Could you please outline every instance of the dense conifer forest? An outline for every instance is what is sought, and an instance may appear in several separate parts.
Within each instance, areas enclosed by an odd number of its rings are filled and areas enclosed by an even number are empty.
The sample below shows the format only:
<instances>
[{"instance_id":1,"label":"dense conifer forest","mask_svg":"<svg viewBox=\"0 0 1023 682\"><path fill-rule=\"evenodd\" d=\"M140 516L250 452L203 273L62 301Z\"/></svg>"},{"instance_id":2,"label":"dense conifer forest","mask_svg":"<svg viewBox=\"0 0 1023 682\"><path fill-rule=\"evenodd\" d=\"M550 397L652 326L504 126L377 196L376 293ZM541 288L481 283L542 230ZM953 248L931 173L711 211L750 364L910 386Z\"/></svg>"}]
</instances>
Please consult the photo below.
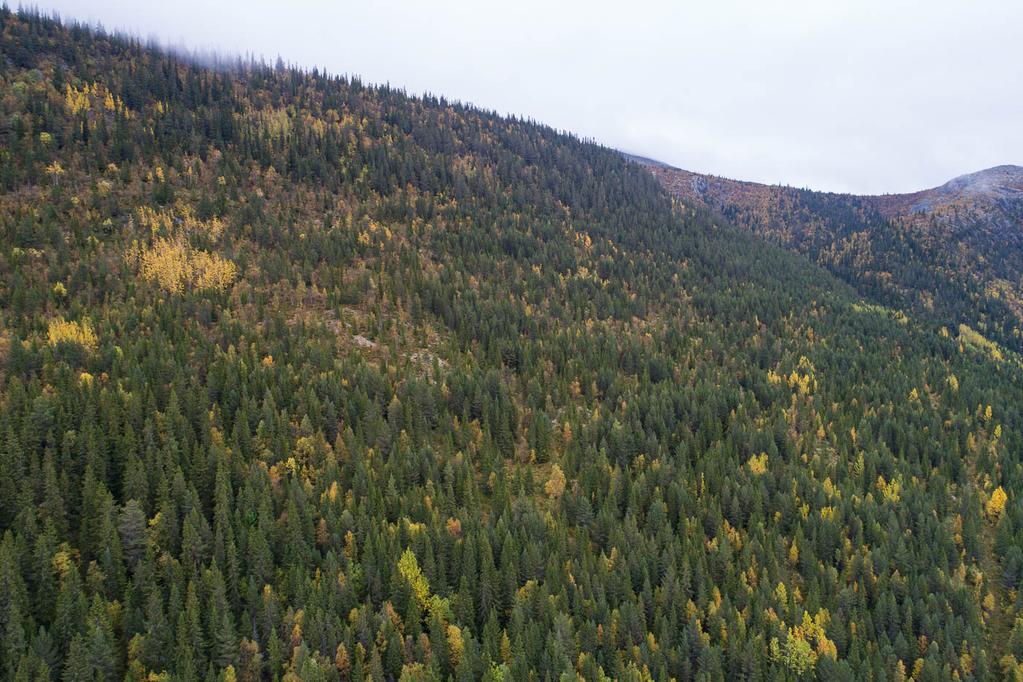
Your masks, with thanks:
<instances>
[{"instance_id":1,"label":"dense conifer forest","mask_svg":"<svg viewBox=\"0 0 1023 682\"><path fill-rule=\"evenodd\" d=\"M1023 680L1023 370L1015 353L961 342L907 311L880 305L815 265L672 199L649 173L616 152L532 122L317 72L247 62L207 66L101 31L3 8L0 24L0 678L15 680Z\"/></svg>"}]
</instances>

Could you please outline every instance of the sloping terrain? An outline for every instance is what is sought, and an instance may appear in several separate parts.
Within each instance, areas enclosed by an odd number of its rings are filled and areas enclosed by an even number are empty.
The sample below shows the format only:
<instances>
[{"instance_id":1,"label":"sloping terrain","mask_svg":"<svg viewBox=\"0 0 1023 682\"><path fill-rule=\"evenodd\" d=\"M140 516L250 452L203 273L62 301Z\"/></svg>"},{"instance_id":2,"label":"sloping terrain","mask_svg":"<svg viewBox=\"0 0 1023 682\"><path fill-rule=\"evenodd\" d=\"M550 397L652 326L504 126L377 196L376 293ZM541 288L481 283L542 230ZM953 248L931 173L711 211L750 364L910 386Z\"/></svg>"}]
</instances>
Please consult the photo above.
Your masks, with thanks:
<instances>
[{"instance_id":1,"label":"sloping terrain","mask_svg":"<svg viewBox=\"0 0 1023 682\"><path fill-rule=\"evenodd\" d=\"M1012 221L1013 207L1017 208L1023 200L1023 166L1003 165L958 177L939 187L908 194L898 194L872 197L868 199L887 217L897 217L909 214L953 214L958 210L973 209L1007 233L1011 231L1012 224L1018 228L1018 221ZM1006 233L1006 237L1015 236ZM1003 220L1010 220L1008 225Z\"/></svg>"},{"instance_id":2,"label":"sloping terrain","mask_svg":"<svg viewBox=\"0 0 1023 682\"><path fill-rule=\"evenodd\" d=\"M324 74L245 63L215 71L99 32L0 9L0 360L0 676L21 680L486 680L987 679L1018 674L1023 645L1018 588L1023 576L1023 412L1020 368L869 301L812 263L672 200L646 171L609 150L531 123Z\"/></svg>"},{"instance_id":3,"label":"sloping terrain","mask_svg":"<svg viewBox=\"0 0 1023 682\"><path fill-rule=\"evenodd\" d=\"M1023 167L1001 166L955 179L940 187L906 195L858 196L744 182L694 173L663 165L645 164L664 186L683 201L708 208L727 220L784 247L802 253L856 287L867 298L926 317L954 332L962 325L1018 353L1023 347Z\"/></svg>"}]
</instances>

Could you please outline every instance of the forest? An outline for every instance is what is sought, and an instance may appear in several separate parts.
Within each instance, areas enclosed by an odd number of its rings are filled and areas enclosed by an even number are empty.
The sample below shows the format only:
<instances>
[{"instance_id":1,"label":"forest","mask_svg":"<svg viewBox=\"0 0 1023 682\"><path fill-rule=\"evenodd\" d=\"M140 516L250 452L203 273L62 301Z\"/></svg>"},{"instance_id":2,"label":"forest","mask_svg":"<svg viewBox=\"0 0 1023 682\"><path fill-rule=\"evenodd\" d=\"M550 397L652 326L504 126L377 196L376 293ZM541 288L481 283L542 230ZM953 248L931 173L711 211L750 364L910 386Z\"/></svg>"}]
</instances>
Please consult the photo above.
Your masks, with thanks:
<instances>
[{"instance_id":1,"label":"forest","mask_svg":"<svg viewBox=\"0 0 1023 682\"><path fill-rule=\"evenodd\" d=\"M810 259L872 301L912 313L920 319L951 330L964 344L1023 352L1023 189L1023 168L1007 165L954 179L942 187L911 194L854 195L740 181L698 174L642 159L642 163L679 199L708 209L730 223ZM996 188L975 192L949 189L981 177L978 184L991 184ZM1012 186L1003 197L1000 181Z\"/></svg>"},{"instance_id":2,"label":"forest","mask_svg":"<svg viewBox=\"0 0 1023 682\"><path fill-rule=\"evenodd\" d=\"M674 199L646 170L615 151L538 123L318 71L237 59L208 64L98 29L3 7L0 24L0 678L21 681L490 680L1023 680L1023 365L1015 351L982 337L977 341L851 286L817 264Z\"/></svg>"}]
</instances>

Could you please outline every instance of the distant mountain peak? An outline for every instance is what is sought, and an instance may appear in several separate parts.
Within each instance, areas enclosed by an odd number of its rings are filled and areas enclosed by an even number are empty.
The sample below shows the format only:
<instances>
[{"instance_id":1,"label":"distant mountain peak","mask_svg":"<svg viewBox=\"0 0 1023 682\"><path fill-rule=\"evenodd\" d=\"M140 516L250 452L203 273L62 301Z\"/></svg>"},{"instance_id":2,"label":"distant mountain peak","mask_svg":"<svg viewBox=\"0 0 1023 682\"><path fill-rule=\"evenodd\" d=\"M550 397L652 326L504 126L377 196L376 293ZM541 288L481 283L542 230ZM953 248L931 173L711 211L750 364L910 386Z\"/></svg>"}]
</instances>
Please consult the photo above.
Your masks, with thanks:
<instances>
[{"instance_id":1,"label":"distant mountain peak","mask_svg":"<svg viewBox=\"0 0 1023 682\"><path fill-rule=\"evenodd\" d=\"M944 185L937 189L967 194L980 195L1003 195L1018 196L1023 194L1023 167L1014 165L1000 165L973 173L962 175L951 180Z\"/></svg>"},{"instance_id":2,"label":"distant mountain peak","mask_svg":"<svg viewBox=\"0 0 1023 682\"><path fill-rule=\"evenodd\" d=\"M975 205L989 205L1005 201L1018 202L1023 201L1023 167L1014 165L1001 165L957 177L937 187L903 195L889 195L880 200L881 210L890 216L898 212L919 213L928 213L945 206L958 205L968 206Z\"/></svg>"}]
</instances>

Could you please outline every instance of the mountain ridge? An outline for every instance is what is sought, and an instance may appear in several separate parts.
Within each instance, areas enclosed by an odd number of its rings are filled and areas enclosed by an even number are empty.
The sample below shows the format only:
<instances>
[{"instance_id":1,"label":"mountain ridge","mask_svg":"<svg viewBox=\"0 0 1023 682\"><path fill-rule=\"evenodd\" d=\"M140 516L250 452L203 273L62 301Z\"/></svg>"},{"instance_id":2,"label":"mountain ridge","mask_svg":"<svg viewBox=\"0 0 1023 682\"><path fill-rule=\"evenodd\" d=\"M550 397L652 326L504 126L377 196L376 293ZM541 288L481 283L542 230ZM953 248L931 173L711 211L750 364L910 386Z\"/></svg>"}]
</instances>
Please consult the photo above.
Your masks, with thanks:
<instances>
[{"instance_id":1,"label":"mountain ridge","mask_svg":"<svg viewBox=\"0 0 1023 682\"><path fill-rule=\"evenodd\" d=\"M953 329L964 323L1015 350L1023 350L1023 166L1001 165L956 177L937 187L903 194L861 195L819 191L724 178L661 165L644 164L666 189L684 202L705 208L749 231L813 259L880 302L915 311Z\"/></svg>"},{"instance_id":2,"label":"mountain ridge","mask_svg":"<svg viewBox=\"0 0 1023 682\"><path fill-rule=\"evenodd\" d=\"M793 189L811 191L818 193L853 197L864 200L881 199L901 199L903 203L910 203L909 198L938 193L947 196L986 196L1009 199L1023 199L1023 166L1012 164L1001 164L956 176L937 186L906 192L863 193L822 190L783 183L772 183L749 180L685 169L651 157L621 151L620 153L629 160L644 166L660 168L708 180L783 189Z\"/></svg>"}]
</instances>

